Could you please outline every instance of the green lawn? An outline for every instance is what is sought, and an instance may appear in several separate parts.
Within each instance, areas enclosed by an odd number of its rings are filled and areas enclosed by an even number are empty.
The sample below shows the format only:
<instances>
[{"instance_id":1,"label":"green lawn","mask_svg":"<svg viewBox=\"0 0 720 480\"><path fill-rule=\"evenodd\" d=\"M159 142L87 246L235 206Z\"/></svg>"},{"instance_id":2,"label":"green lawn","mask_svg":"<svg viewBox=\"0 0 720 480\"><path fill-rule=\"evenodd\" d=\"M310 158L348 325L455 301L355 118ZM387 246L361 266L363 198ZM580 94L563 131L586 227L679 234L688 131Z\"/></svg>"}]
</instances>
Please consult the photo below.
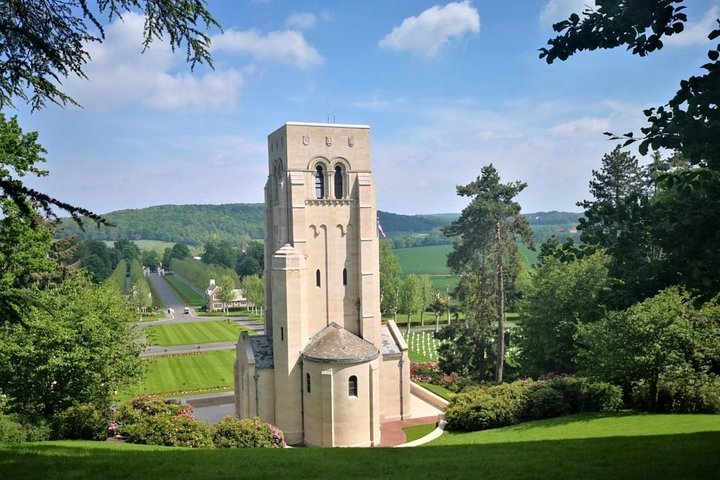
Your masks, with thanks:
<instances>
[{"instance_id":1,"label":"green lawn","mask_svg":"<svg viewBox=\"0 0 720 480\"><path fill-rule=\"evenodd\" d=\"M406 443L408 443L423 437L427 435L437 428L435 423L431 423L429 424L419 425L402 428L404 432L406 436Z\"/></svg>"},{"instance_id":2,"label":"green lawn","mask_svg":"<svg viewBox=\"0 0 720 480\"><path fill-rule=\"evenodd\" d=\"M205 304L204 298L193 290L186 284L173 275L164 275L162 277L183 303L189 306L199 307Z\"/></svg>"},{"instance_id":3,"label":"green lawn","mask_svg":"<svg viewBox=\"0 0 720 480\"><path fill-rule=\"evenodd\" d=\"M412 332L404 337L408 346L408 352L411 362L421 362L438 361L437 348L440 342L434 338L434 334L431 332Z\"/></svg>"},{"instance_id":4,"label":"green lawn","mask_svg":"<svg viewBox=\"0 0 720 480\"><path fill-rule=\"evenodd\" d=\"M233 382L233 367L235 356L235 350L225 350L191 354L149 358L143 361L148 362L148 370L144 385L123 396L129 396L143 393L169 396L195 394L218 391L227 391L232 390Z\"/></svg>"},{"instance_id":5,"label":"green lawn","mask_svg":"<svg viewBox=\"0 0 720 480\"><path fill-rule=\"evenodd\" d=\"M508 427L477 432L462 433L448 432L430 444L435 446L446 445L494 444L524 442L567 440L579 440L595 438L614 438L619 442L626 437L649 437L667 435L684 435L711 431L720 433L720 414L653 414L629 412L612 414L581 414L525 423ZM720 443L715 447L720 454Z\"/></svg>"},{"instance_id":6,"label":"green lawn","mask_svg":"<svg viewBox=\"0 0 720 480\"><path fill-rule=\"evenodd\" d=\"M247 329L234 322L215 321L211 322L179 323L178 324L156 325L146 327L144 331L150 345L157 346L171 346L184 345L198 343L204 343L230 341L236 341L239 337L240 333Z\"/></svg>"},{"instance_id":7,"label":"green lawn","mask_svg":"<svg viewBox=\"0 0 720 480\"><path fill-rule=\"evenodd\" d=\"M413 479L536 479L716 479L720 468L720 416L621 416L593 416L567 417L550 425L546 422L537 422L515 427L512 434L497 434L494 441L476 445L473 437L489 433L452 436L452 440L466 443L442 444L446 436L424 447L407 449L322 449L310 448L288 449L238 449L196 450L138 446L105 442L49 442L32 444L0 445L0 471L4 480L35 478L126 480L130 478L141 480L195 480L199 478L226 479L296 478L329 479Z\"/></svg>"}]
</instances>

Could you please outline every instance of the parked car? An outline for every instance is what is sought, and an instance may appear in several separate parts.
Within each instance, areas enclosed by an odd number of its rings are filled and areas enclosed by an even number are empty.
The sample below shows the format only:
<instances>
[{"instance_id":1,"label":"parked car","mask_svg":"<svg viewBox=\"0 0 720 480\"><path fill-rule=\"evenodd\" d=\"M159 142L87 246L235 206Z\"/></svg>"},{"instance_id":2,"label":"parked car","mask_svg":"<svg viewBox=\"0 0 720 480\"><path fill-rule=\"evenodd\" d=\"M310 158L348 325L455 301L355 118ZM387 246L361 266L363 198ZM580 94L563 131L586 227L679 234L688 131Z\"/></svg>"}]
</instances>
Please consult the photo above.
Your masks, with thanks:
<instances>
[{"instance_id":1,"label":"parked car","mask_svg":"<svg viewBox=\"0 0 720 480\"><path fill-rule=\"evenodd\" d=\"M189 314L190 312L190 308L188 307L184 307L184 314Z\"/></svg>"}]
</instances>

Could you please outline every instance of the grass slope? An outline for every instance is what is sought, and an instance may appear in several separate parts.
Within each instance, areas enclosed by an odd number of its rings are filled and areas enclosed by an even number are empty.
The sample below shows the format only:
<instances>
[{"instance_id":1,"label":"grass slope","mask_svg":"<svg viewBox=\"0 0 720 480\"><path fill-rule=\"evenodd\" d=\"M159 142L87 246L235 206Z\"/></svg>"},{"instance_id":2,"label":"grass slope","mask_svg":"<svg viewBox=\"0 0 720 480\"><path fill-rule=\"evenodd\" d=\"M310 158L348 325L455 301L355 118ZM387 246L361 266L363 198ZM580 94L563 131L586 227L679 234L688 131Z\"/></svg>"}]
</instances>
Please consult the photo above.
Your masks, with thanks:
<instances>
[{"instance_id":1,"label":"grass slope","mask_svg":"<svg viewBox=\"0 0 720 480\"><path fill-rule=\"evenodd\" d=\"M148 326L144 330L150 345L159 346L170 346L229 341L234 341L238 339L241 332L247 329L234 322L230 323L223 321L208 322L184 323L161 325Z\"/></svg>"},{"instance_id":2,"label":"grass slope","mask_svg":"<svg viewBox=\"0 0 720 480\"><path fill-rule=\"evenodd\" d=\"M607 422L606 428L613 428L613 418L617 419L615 436L591 438L595 423L591 416L569 417L563 420L567 428L589 431L584 438L559 438L542 422L528 423L513 433L514 442L509 446L506 439L496 438L497 443L430 446L412 449L367 449L195 450L84 442L51 442L36 444L0 445L0 471L6 480L33 478L73 479L100 478L105 480L148 479L196 480L200 478L225 479L298 478L327 479L392 478L397 480L422 478L441 479L469 478L556 479L715 479L720 465L720 427L715 416L698 416L696 421L684 416L622 416L596 418L600 423Z\"/></svg>"},{"instance_id":3,"label":"grass slope","mask_svg":"<svg viewBox=\"0 0 720 480\"><path fill-rule=\"evenodd\" d=\"M235 358L234 350L220 351L150 358L145 360L148 364L148 371L144 384L131 394L145 393L166 396L183 395L216 391L228 391L232 389L233 381L233 365Z\"/></svg>"}]
</instances>

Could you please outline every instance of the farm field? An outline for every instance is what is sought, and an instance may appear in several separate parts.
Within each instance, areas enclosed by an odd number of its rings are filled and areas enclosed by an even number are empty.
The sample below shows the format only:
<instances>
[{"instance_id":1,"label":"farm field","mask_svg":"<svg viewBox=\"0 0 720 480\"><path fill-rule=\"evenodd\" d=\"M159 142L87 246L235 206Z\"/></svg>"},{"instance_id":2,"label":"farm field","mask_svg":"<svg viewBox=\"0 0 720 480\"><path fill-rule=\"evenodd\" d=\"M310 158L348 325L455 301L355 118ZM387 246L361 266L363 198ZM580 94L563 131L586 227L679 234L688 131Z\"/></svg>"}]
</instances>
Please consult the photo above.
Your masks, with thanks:
<instances>
[{"instance_id":1,"label":"farm field","mask_svg":"<svg viewBox=\"0 0 720 480\"><path fill-rule=\"evenodd\" d=\"M198 450L144 446L107 442L67 441L0 445L0 463L4 479L51 478L59 480L85 478L156 480L195 480L199 478L228 479L293 478L336 479L340 470L347 478L372 478L417 479L419 475L429 478L510 478L519 480L553 478L612 479L616 480L646 478L661 479L716 479L720 463L720 415L685 415L579 415L547 421L533 422L496 431L486 443L476 441L493 431L443 436L426 446L408 449L379 448L373 449L220 449ZM457 443L448 445L446 437Z\"/></svg>"},{"instance_id":2,"label":"farm field","mask_svg":"<svg viewBox=\"0 0 720 480\"><path fill-rule=\"evenodd\" d=\"M448 286L451 291L458 285L458 277L450 275L447 265L447 256L452 250L452 244L393 249L393 252L397 255L404 274L429 275L436 290L444 292ZM518 244L523 264L528 270L537 260L538 252L530 250L526 245Z\"/></svg>"},{"instance_id":3,"label":"farm field","mask_svg":"<svg viewBox=\"0 0 720 480\"><path fill-rule=\"evenodd\" d=\"M234 341L238 339L240 333L246 329L235 322L217 321L211 322L183 323L149 326L144 329L149 344L155 346L170 346L229 341Z\"/></svg>"},{"instance_id":4,"label":"farm field","mask_svg":"<svg viewBox=\"0 0 720 480\"><path fill-rule=\"evenodd\" d=\"M172 396L221 391L230 391L233 387L233 367L235 356L235 350L217 351L149 358L143 361L148 363L147 375L144 383L133 392L128 392L123 395L128 397L138 393L156 394L162 396Z\"/></svg>"}]
</instances>

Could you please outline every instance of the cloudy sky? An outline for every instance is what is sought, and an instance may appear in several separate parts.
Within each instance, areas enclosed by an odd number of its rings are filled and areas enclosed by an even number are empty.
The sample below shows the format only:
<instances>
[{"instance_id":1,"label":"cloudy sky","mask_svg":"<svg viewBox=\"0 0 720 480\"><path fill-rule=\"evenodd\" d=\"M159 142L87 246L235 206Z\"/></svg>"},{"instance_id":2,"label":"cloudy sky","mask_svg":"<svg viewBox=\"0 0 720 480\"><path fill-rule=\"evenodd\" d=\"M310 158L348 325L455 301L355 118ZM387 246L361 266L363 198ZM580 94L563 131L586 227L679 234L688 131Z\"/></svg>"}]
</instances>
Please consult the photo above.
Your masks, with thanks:
<instances>
[{"instance_id":1,"label":"cloudy sky","mask_svg":"<svg viewBox=\"0 0 720 480\"><path fill-rule=\"evenodd\" d=\"M30 184L67 202L101 213L164 204L261 202L267 173L266 136L288 121L366 124L371 126L372 160L379 209L401 214L459 212L468 201L455 195L455 187L476 179L482 166L493 162L505 181L523 180L529 184L519 199L524 211L559 210L579 211L574 203L587 197L591 169L599 167L601 156L615 146L601 133L636 131L644 125L643 108L662 105L675 93L681 79L700 72L709 45L706 37L720 13L720 0L687 1L688 29L658 53L642 59L621 50L585 53L551 66L538 59L538 51L552 35L552 25L593 0L478 0L447 3L432 1L369 1L213 0L208 5L224 29L212 32L215 70L202 66L191 72L182 51L174 54L159 41L141 55L142 17L131 14L106 26L106 42L88 47L93 59L86 69L89 80L69 78L63 86L84 108L51 106L39 112L15 111L26 131L37 130L47 151L49 176Z\"/></svg>"}]
</instances>

